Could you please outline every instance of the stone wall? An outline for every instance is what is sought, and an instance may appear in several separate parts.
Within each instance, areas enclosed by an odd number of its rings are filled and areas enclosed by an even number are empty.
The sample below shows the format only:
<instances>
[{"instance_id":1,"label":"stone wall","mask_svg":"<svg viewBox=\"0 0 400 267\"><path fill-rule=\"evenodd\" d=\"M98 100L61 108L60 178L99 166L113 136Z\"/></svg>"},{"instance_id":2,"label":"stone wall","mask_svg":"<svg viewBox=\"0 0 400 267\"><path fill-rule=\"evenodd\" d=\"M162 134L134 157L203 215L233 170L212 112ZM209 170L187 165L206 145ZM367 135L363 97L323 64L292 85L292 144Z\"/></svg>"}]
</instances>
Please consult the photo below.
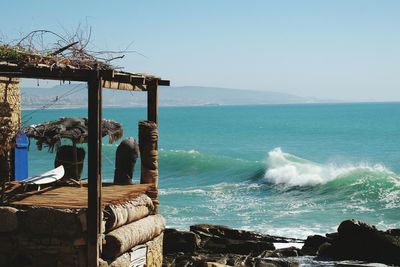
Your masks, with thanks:
<instances>
[{"instance_id":1,"label":"stone wall","mask_svg":"<svg viewBox=\"0 0 400 267\"><path fill-rule=\"evenodd\" d=\"M0 266L20 266L31 267L52 266L83 267L87 266L87 248L86 244L87 226L86 209L76 209L24 206L0 206ZM147 266L161 267L163 258L163 232L165 228L165 222L161 215L150 215L155 206L149 205L150 197L142 195L125 203L113 204L113 208L106 208L101 229L103 246L101 266L119 267L130 266L133 261L147 262ZM139 257L135 251L136 247L144 247L147 254L143 257ZM117 218L122 224L114 224L111 218ZM119 216L123 212L126 216ZM115 229L108 226L115 225ZM144 207L147 211L143 212Z\"/></svg>"},{"instance_id":2,"label":"stone wall","mask_svg":"<svg viewBox=\"0 0 400 267\"><path fill-rule=\"evenodd\" d=\"M0 164L0 179L10 180L12 177L11 158L11 154L10 152L14 145L15 139L19 129L21 121L21 108L20 103L21 99L20 96L19 79L14 78L0 77L0 160L3 164Z\"/></svg>"},{"instance_id":3,"label":"stone wall","mask_svg":"<svg viewBox=\"0 0 400 267\"><path fill-rule=\"evenodd\" d=\"M0 266L68 266L81 267L86 266L86 251L84 227L80 221L80 212L68 210L56 210L37 208L22 210L11 207L6 207L2 206L0 210Z\"/></svg>"}]
</instances>

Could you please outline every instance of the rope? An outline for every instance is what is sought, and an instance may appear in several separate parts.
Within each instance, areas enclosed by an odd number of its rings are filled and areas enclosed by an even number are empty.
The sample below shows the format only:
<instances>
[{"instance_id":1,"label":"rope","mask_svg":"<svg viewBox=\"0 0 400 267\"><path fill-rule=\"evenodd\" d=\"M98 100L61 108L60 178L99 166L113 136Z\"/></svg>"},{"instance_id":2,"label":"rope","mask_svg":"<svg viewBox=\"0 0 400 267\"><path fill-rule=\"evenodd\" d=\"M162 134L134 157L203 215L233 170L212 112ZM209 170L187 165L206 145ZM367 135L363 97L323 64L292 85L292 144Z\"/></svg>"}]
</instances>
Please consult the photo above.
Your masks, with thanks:
<instances>
[{"instance_id":1,"label":"rope","mask_svg":"<svg viewBox=\"0 0 400 267\"><path fill-rule=\"evenodd\" d=\"M32 114L36 113L36 112L45 110L56 104L58 101L64 98L72 95L78 92L83 88L84 84L78 84L74 86L74 87L63 94L59 96L56 96L56 97L53 101L48 103L37 109L36 109L29 113L24 115L21 119L22 123L21 124L21 128L23 128L26 124L28 122L32 119Z\"/></svg>"}]
</instances>

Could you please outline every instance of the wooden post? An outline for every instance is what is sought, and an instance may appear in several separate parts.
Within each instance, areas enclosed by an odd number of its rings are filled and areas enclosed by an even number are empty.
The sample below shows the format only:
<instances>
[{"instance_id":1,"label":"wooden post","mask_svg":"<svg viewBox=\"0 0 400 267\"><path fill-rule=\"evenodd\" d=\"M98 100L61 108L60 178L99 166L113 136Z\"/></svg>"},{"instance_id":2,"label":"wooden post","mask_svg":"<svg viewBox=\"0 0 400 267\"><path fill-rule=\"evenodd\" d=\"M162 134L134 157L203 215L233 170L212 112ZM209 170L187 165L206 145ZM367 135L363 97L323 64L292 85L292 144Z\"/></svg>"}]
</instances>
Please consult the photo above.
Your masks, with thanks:
<instances>
[{"instance_id":1,"label":"wooden post","mask_svg":"<svg viewBox=\"0 0 400 267\"><path fill-rule=\"evenodd\" d=\"M139 122L139 138L141 161L142 162L141 169L141 183L152 184L153 188L148 193L155 205L155 211L157 214L158 200L158 80L153 80L147 87L147 103L148 121L143 121Z\"/></svg>"},{"instance_id":2,"label":"wooden post","mask_svg":"<svg viewBox=\"0 0 400 267\"><path fill-rule=\"evenodd\" d=\"M147 87L147 106L148 120L151 121L156 122L154 123L158 124L158 80L153 80Z\"/></svg>"},{"instance_id":3,"label":"wooden post","mask_svg":"<svg viewBox=\"0 0 400 267\"><path fill-rule=\"evenodd\" d=\"M75 177L73 178L78 179L79 177L78 165L77 148L76 143L75 141L71 142L73 143L73 157L74 171Z\"/></svg>"},{"instance_id":4,"label":"wooden post","mask_svg":"<svg viewBox=\"0 0 400 267\"><path fill-rule=\"evenodd\" d=\"M101 216L102 212L101 199L101 188L102 184L101 169L101 148L102 144L101 131L102 113L101 115L102 105L102 95L101 78L97 72L88 82L88 124L89 128L88 137L88 207L87 216L88 238L87 246L88 260L88 266L91 267L98 266L101 248Z\"/></svg>"},{"instance_id":5,"label":"wooden post","mask_svg":"<svg viewBox=\"0 0 400 267\"><path fill-rule=\"evenodd\" d=\"M152 121L139 121L139 145L141 161L141 184L153 184L152 189L147 193L152 199L157 209L158 203L158 129L157 124Z\"/></svg>"}]
</instances>

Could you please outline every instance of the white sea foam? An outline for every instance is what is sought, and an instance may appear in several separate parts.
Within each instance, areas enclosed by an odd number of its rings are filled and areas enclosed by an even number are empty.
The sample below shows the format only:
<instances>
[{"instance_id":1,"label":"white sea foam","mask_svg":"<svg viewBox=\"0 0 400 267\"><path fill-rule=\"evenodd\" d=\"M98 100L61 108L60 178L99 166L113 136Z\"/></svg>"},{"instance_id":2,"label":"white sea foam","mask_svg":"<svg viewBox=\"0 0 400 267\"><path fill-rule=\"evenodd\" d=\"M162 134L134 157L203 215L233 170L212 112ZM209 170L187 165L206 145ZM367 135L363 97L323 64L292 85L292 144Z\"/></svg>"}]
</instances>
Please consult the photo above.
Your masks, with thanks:
<instances>
[{"instance_id":1,"label":"white sea foam","mask_svg":"<svg viewBox=\"0 0 400 267\"><path fill-rule=\"evenodd\" d=\"M388 174L394 174L381 165L379 164L372 166L362 163L355 165L337 166L339 165L331 163L325 164L320 164L303 159L282 151L281 148L276 148L269 152L268 151L267 166L265 177L268 181L277 184L285 184L291 186L309 186L321 184L324 184L337 178L354 171L384 172Z\"/></svg>"}]
</instances>

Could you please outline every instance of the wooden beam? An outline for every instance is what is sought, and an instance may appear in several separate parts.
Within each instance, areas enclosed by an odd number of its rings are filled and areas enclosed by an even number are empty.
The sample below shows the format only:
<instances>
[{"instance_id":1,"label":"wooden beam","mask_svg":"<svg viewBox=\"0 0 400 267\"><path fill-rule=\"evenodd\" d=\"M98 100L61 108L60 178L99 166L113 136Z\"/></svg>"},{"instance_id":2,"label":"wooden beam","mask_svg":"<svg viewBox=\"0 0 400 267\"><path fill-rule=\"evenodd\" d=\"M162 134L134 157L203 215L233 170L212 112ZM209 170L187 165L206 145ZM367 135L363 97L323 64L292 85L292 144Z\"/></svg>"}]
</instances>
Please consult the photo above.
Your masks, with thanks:
<instances>
[{"instance_id":1,"label":"wooden beam","mask_svg":"<svg viewBox=\"0 0 400 267\"><path fill-rule=\"evenodd\" d=\"M132 84L116 82L116 81L103 80L102 82L103 88L113 89L120 90L139 91L146 91L146 86L144 85L132 85Z\"/></svg>"},{"instance_id":2,"label":"wooden beam","mask_svg":"<svg viewBox=\"0 0 400 267\"><path fill-rule=\"evenodd\" d=\"M102 113L101 115L102 105L102 82L99 72L94 72L88 82L88 134L88 209L87 214L88 236L87 256L88 262L88 266L98 266L100 254L101 236L101 217L102 213L101 196L101 185L102 181L101 172L101 147L102 143L101 136L102 136L101 129Z\"/></svg>"},{"instance_id":3,"label":"wooden beam","mask_svg":"<svg viewBox=\"0 0 400 267\"><path fill-rule=\"evenodd\" d=\"M148 120L151 121L156 122L154 123L158 124L158 80L152 80L152 81L147 87L147 110Z\"/></svg>"},{"instance_id":4,"label":"wooden beam","mask_svg":"<svg viewBox=\"0 0 400 267\"><path fill-rule=\"evenodd\" d=\"M20 67L16 65L4 64L0 64L0 73L4 73L2 75L9 77L23 78L44 79L56 80L75 81L88 81L89 78L93 70L83 69L73 69L66 67L56 67L52 68L49 66L38 67L33 65L29 66ZM101 70L102 75L112 76L112 70Z\"/></svg>"},{"instance_id":5,"label":"wooden beam","mask_svg":"<svg viewBox=\"0 0 400 267\"><path fill-rule=\"evenodd\" d=\"M170 86L170 81L168 80L159 80L158 83L159 86Z\"/></svg>"},{"instance_id":6,"label":"wooden beam","mask_svg":"<svg viewBox=\"0 0 400 267\"><path fill-rule=\"evenodd\" d=\"M122 74L117 73L113 75L115 76L114 77L113 80L116 81L123 83L130 83L131 81L131 76L130 74L120 73Z\"/></svg>"}]
</instances>

